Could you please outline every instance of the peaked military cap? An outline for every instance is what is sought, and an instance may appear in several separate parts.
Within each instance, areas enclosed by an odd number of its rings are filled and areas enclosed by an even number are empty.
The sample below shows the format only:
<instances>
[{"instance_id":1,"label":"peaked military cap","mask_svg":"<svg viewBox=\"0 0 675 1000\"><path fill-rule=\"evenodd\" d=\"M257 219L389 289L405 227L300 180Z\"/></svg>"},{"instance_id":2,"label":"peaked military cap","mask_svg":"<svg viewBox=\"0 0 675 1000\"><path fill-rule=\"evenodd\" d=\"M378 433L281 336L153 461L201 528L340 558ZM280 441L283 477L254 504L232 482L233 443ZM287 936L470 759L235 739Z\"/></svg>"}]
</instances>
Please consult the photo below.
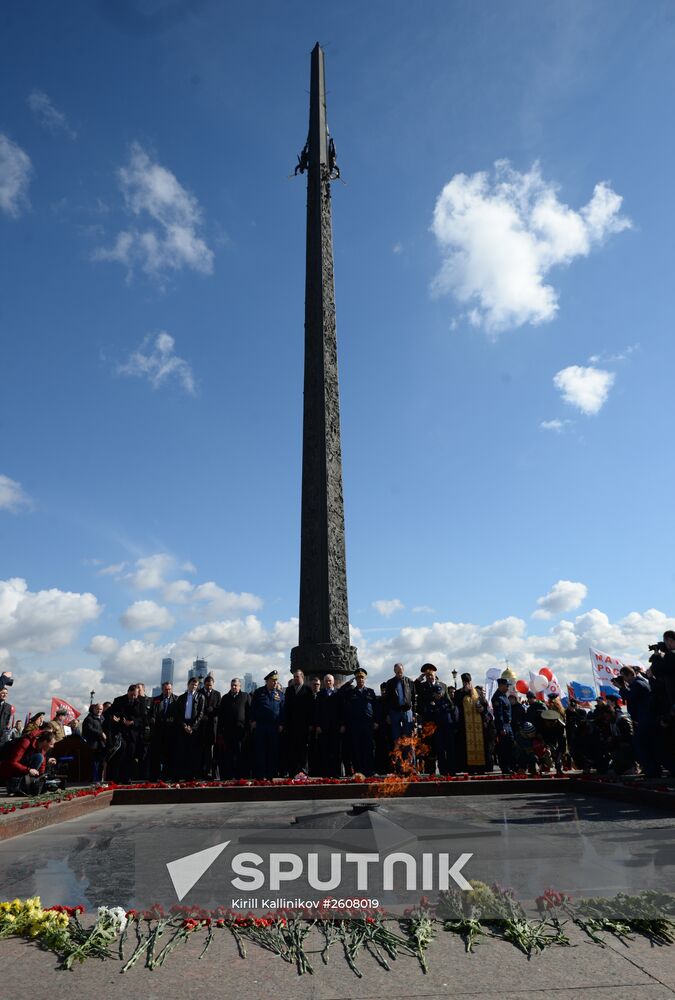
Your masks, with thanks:
<instances>
[{"instance_id":1,"label":"peaked military cap","mask_svg":"<svg viewBox=\"0 0 675 1000\"><path fill-rule=\"evenodd\" d=\"M358 675L367 676L367 671L364 667L360 667L355 670L354 675L355 676L360 676Z\"/></svg>"},{"instance_id":2,"label":"peaked military cap","mask_svg":"<svg viewBox=\"0 0 675 1000\"><path fill-rule=\"evenodd\" d=\"M272 679L276 681L277 680L279 675L277 670L271 670L264 678L265 681Z\"/></svg>"}]
</instances>

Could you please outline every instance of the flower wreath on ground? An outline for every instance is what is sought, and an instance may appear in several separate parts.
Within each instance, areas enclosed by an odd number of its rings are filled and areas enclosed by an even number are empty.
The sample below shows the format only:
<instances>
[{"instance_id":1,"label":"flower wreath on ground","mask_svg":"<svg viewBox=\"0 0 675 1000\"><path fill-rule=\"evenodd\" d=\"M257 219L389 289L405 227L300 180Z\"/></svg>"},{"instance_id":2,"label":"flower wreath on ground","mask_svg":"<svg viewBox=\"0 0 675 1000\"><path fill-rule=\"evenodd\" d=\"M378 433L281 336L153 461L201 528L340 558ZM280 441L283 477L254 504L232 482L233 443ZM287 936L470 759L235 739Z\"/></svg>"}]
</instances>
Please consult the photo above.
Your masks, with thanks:
<instances>
[{"instance_id":1,"label":"flower wreath on ground","mask_svg":"<svg viewBox=\"0 0 675 1000\"><path fill-rule=\"evenodd\" d=\"M150 971L161 967L174 950L198 933L203 934L200 959L206 954L217 932L232 934L240 956L245 959L248 945L257 945L297 968L298 974L313 973L316 961L328 964L332 947L340 949L351 970L360 977L359 954L366 951L384 970L391 970L390 962L403 954L415 957L422 972L428 972L426 951L439 930L460 934L469 953L482 941L497 938L508 941L529 957L551 946L570 946L564 926L570 922L582 929L593 942L603 947L608 934L627 944L638 935L649 940L652 945L669 945L675 942L675 895L646 890L635 896L618 893L614 898L577 899L550 888L535 900L536 915L529 915L510 888L473 881L471 891L452 890L441 893L435 905L425 898L401 916L387 915L382 909L356 910L335 917L323 911L283 910L263 916L243 915L222 907L209 911L193 906L175 906L167 913L158 903L146 910L128 910L119 906L99 906L93 923L80 920L85 908L59 905L43 908L39 897L0 903L0 939L18 937L34 941L60 958L60 968L67 970L90 957L120 960L122 974L141 961ZM309 941L308 936L313 929L318 933Z\"/></svg>"}]
</instances>

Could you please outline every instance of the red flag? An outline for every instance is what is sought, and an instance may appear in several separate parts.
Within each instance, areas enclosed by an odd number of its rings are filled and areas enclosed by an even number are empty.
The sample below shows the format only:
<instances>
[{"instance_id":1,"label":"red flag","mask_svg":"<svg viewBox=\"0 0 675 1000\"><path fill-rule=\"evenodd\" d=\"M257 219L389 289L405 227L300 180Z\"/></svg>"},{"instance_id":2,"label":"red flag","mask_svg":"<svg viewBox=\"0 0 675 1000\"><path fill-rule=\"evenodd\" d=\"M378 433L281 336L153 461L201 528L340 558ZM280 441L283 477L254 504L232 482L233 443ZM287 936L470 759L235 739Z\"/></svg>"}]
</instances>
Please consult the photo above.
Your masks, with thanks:
<instances>
[{"instance_id":1,"label":"red flag","mask_svg":"<svg viewBox=\"0 0 675 1000\"><path fill-rule=\"evenodd\" d=\"M51 718L54 719L57 711L64 708L67 712L65 719L65 724L68 725L74 720L78 718L82 714L66 701L52 696L51 707Z\"/></svg>"}]
</instances>

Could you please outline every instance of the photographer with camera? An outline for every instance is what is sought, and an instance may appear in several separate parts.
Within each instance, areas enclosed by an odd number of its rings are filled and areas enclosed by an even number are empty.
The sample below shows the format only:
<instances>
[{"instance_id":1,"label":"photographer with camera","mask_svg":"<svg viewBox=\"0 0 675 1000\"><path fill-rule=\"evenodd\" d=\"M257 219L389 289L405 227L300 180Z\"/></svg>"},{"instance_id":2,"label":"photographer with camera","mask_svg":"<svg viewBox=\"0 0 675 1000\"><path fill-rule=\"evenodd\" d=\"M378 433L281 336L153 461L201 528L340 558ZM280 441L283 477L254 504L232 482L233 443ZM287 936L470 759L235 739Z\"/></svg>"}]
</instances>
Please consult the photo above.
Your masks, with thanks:
<instances>
[{"instance_id":1,"label":"photographer with camera","mask_svg":"<svg viewBox=\"0 0 675 1000\"><path fill-rule=\"evenodd\" d=\"M49 750L54 746L55 738L51 728L47 728L34 735L11 741L4 750L0 762L0 779L6 783L8 795L38 795L42 793L49 776L49 770L56 765L56 760L48 755Z\"/></svg>"}]
</instances>

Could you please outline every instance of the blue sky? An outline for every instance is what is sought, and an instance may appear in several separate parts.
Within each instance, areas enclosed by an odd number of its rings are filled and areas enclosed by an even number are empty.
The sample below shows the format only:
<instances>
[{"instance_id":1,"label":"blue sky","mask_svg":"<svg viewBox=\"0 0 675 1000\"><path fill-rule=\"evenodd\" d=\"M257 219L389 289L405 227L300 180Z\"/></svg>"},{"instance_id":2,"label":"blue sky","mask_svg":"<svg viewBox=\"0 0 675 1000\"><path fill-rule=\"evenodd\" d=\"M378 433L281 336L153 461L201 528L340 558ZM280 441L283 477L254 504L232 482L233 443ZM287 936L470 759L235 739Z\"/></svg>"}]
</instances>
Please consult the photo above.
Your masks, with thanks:
<instances>
[{"instance_id":1,"label":"blue sky","mask_svg":"<svg viewBox=\"0 0 675 1000\"><path fill-rule=\"evenodd\" d=\"M413 673L425 659L482 672L508 657L519 674L547 664L571 679L588 678L588 645L637 656L671 623L674 572L664 547L671 515L673 223L673 9L671 4L512 2L228 3L120 0L99 3L3 4L0 55L3 101L0 110L0 374L0 655L20 679L12 694L17 706L52 692L81 701L91 688L110 695L138 676L156 682L161 654L172 649L182 669L197 653L209 656L221 685L236 672L287 663L297 615L302 384L305 180L288 178L306 136L310 51L317 38L325 46L329 120L344 180L333 193L350 615L363 661L376 679L401 657Z\"/></svg>"}]
</instances>

